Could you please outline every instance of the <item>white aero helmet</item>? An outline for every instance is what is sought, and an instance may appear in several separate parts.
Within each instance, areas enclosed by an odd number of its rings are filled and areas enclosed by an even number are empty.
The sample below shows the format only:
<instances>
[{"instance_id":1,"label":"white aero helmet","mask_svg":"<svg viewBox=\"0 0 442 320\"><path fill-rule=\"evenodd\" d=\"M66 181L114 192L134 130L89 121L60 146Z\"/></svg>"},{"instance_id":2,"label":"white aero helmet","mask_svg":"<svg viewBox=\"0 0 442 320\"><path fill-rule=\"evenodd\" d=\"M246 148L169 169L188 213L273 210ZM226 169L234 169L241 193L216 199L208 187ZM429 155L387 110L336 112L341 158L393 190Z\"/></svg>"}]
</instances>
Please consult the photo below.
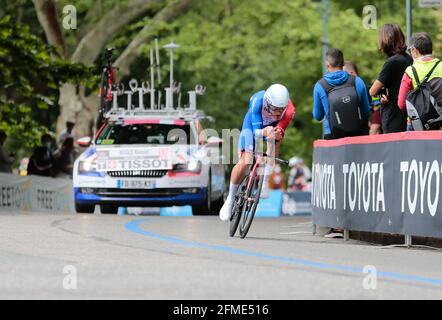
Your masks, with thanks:
<instances>
[{"instance_id":1,"label":"white aero helmet","mask_svg":"<svg viewBox=\"0 0 442 320\"><path fill-rule=\"evenodd\" d=\"M266 103L268 106L272 106L276 108L286 108L289 102L289 94L288 90L285 86L278 84L274 84L267 89L264 95L264 99Z\"/></svg>"}]
</instances>

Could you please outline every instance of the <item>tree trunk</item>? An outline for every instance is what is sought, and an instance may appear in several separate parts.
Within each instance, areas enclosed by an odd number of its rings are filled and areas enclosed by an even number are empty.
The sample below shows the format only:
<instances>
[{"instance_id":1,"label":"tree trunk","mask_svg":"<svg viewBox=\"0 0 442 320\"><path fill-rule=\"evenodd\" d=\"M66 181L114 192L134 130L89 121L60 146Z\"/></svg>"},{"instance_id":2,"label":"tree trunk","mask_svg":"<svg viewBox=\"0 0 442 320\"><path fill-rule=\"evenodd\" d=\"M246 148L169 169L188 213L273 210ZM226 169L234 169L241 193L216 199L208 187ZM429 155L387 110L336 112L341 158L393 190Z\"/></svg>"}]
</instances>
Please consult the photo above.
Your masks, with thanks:
<instances>
[{"instance_id":1,"label":"tree trunk","mask_svg":"<svg viewBox=\"0 0 442 320\"><path fill-rule=\"evenodd\" d=\"M160 5L163 2L159 0L132 0L124 7L118 7L108 12L81 40L71 58L72 62L82 63L87 65L91 64L97 59L105 44L112 36L130 22L156 6ZM76 139L86 136L92 136L95 127L94 123L98 113L99 99L98 95L94 93L86 97L84 93L84 87L77 90L76 86L66 84L60 90L60 97L59 101L60 109L60 114L57 123L57 134L66 128L66 120L73 120L76 124L74 128L74 135Z\"/></svg>"},{"instance_id":2,"label":"tree trunk","mask_svg":"<svg viewBox=\"0 0 442 320\"><path fill-rule=\"evenodd\" d=\"M105 14L99 22L87 32L80 32L84 35L70 58L71 61L88 65L93 63L97 58L110 38L132 21L155 9L154 21L170 21L187 9L192 0L175 0L170 2L162 0L128 0L127 3L119 5ZM95 119L98 113L99 99L96 93L85 97L84 88L77 89L77 85L65 84L60 89L60 95L59 99L60 113L57 123L57 133L65 129L67 120L75 122L74 133L75 138L92 135ZM55 0L33 0L40 23L44 30L49 43L59 48L60 53L64 55L64 44L59 22L57 18ZM141 32L126 50L124 56L118 60L123 69L123 73L129 73L129 67L139 55L139 47L142 41L150 40L150 35L146 36L146 32Z\"/></svg>"},{"instance_id":3,"label":"tree trunk","mask_svg":"<svg viewBox=\"0 0 442 320\"><path fill-rule=\"evenodd\" d=\"M61 29L59 22L57 18L56 5L54 0L33 0L36 10L38 19L45 32L47 39L48 43L56 47L60 55L63 56L65 55L65 49L64 42Z\"/></svg>"},{"instance_id":4,"label":"tree trunk","mask_svg":"<svg viewBox=\"0 0 442 320\"><path fill-rule=\"evenodd\" d=\"M162 3L164 1L156 0L132 0L124 7L117 7L108 12L81 40L71 58L73 62L83 63L87 65L92 64L99 55L107 41L119 31L136 18L140 17L149 10L151 10Z\"/></svg>"},{"instance_id":5,"label":"tree trunk","mask_svg":"<svg viewBox=\"0 0 442 320\"><path fill-rule=\"evenodd\" d=\"M94 120L97 115L97 107L99 103L99 98L95 93L85 97L85 91L83 87L76 88L77 86L70 84L64 84L60 89L60 99L59 97L60 113L57 123L57 132L60 132L66 128L66 121L71 121L75 123L73 134L76 139L86 136L92 136L94 125Z\"/></svg>"}]
</instances>

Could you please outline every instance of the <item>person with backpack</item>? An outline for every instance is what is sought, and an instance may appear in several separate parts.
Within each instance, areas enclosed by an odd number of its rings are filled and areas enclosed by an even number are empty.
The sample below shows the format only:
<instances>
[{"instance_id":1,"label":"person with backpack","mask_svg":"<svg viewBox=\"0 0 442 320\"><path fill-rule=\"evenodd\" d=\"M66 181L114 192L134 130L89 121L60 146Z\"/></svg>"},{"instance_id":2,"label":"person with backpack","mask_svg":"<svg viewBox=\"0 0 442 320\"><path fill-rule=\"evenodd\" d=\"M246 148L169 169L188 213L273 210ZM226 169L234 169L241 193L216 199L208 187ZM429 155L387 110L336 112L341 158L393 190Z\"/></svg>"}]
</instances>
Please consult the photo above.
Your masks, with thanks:
<instances>
[{"instance_id":1,"label":"person with backpack","mask_svg":"<svg viewBox=\"0 0 442 320\"><path fill-rule=\"evenodd\" d=\"M316 84L314 88L314 98L313 117L319 121L323 121L324 135L324 139L329 140L353 136L368 135L368 119L370 111L370 105L366 86L363 80L357 76L351 75L344 70L344 56L341 50L335 49L330 49L327 53L326 58L328 73L321 79ZM327 238L343 238L343 229L332 229L324 236Z\"/></svg>"},{"instance_id":2,"label":"person with backpack","mask_svg":"<svg viewBox=\"0 0 442 320\"><path fill-rule=\"evenodd\" d=\"M431 38L426 32L415 33L410 41L409 50L414 60L413 65L407 68L402 79L399 93L398 106L400 109L407 112L414 130L439 130L442 126L442 64L440 60L433 57L433 47Z\"/></svg>"},{"instance_id":3,"label":"person with backpack","mask_svg":"<svg viewBox=\"0 0 442 320\"><path fill-rule=\"evenodd\" d=\"M344 56L341 50L332 48L328 51L326 56L328 73L320 80L316 84L314 88L314 98L313 117L319 121L323 120L324 134L324 139L328 140L354 136L368 135L368 119L370 111L370 107L368 95L365 83L360 77L352 75L343 70L344 64Z\"/></svg>"}]
</instances>

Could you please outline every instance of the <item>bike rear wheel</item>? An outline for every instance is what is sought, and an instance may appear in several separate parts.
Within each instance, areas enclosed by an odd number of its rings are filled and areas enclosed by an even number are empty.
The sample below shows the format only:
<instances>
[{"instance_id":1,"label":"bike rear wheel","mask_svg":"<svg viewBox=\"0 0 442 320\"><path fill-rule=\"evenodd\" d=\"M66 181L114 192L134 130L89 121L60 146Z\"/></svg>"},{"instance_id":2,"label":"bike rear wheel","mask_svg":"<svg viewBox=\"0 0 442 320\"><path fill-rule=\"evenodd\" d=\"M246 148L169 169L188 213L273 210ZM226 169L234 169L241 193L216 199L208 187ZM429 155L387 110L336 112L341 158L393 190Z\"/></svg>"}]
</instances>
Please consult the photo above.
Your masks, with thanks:
<instances>
[{"instance_id":1,"label":"bike rear wheel","mask_svg":"<svg viewBox=\"0 0 442 320\"><path fill-rule=\"evenodd\" d=\"M261 168L258 166L250 178L251 180L251 186L249 190L247 190L246 195L244 202L240 219L239 229L241 238L245 238L249 230L255 215L256 210L259 203L260 196L264 180L264 176L260 175L260 169L264 170L264 167Z\"/></svg>"}]
</instances>

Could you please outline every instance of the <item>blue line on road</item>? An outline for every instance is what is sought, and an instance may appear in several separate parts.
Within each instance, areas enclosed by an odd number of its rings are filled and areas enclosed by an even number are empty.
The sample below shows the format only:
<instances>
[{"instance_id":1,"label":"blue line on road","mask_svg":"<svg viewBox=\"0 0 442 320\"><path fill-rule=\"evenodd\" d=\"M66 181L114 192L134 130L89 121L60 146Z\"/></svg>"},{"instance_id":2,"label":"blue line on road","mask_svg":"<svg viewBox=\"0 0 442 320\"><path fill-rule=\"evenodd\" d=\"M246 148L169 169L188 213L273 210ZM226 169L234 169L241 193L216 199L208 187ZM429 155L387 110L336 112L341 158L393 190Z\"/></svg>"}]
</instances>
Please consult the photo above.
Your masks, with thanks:
<instances>
[{"instance_id":1,"label":"blue line on road","mask_svg":"<svg viewBox=\"0 0 442 320\"><path fill-rule=\"evenodd\" d=\"M264 260L274 261L305 266L318 269L340 271L362 274L364 274L364 268L341 265L335 265L300 259L276 256L229 247L225 246L213 245L191 241L170 236L166 236L143 230L140 226L141 224L152 221L151 219L143 219L139 220L136 220L126 223L125 228L129 231L145 236L172 243L172 244L195 248L199 248L228 253L243 256L256 258ZM420 283L424 283L438 286L442 286L442 279L437 279L411 275L402 274L393 272L386 272L377 270L377 276L380 277L403 281L408 281Z\"/></svg>"}]
</instances>

